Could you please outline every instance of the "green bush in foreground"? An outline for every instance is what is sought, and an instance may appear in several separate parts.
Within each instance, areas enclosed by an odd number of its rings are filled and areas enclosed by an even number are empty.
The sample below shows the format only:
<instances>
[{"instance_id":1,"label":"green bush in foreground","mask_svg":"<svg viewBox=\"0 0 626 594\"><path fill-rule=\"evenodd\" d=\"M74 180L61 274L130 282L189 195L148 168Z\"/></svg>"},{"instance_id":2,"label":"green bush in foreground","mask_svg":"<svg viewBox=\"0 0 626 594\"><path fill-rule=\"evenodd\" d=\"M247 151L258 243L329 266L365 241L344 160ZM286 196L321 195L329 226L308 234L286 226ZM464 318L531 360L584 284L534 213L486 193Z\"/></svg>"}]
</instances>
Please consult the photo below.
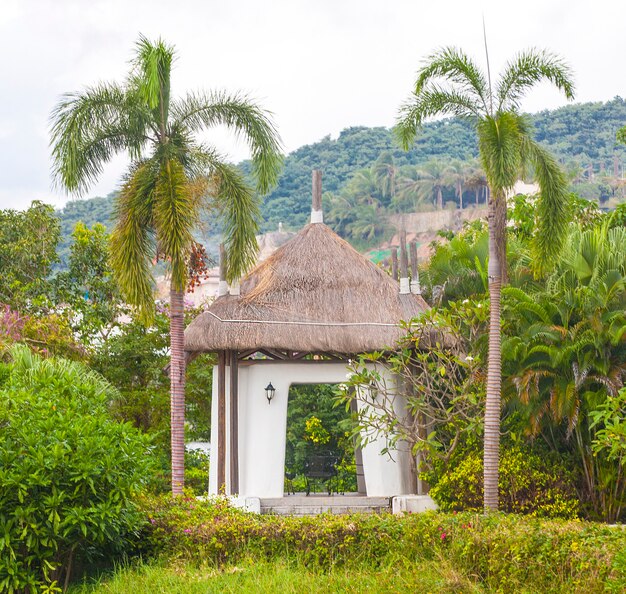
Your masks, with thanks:
<instances>
[{"instance_id":1,"label":"green bush in foreground","mask_svg":"<svg viewBox=\"0 0 626 594\"><path fill-rule=\"evenodd\" d=\"M144 506L150 520L145 540L150 552L164 559L207 563L215 566L230 565L256 559L272 560L325 570L347 567L351 569L384 567L397 562L445 562L462 575L490 591L507 592L584 592L623 591L626 585L626 534L623 530L577 521L547 520L511 515L445 514L437 513L411 514L401 517L382 515L321 516L304 518L254 515L231 509L223 499L204 502L191 498L162 498L145 501Z\"/></svg>"},{"instance_id":2,"label":"green bush in foreground","mask_svg":"<svg viewBox=\"0 0 626 594\"><path fill-rule=\"evenodd\" d=\"M137 533L144 519L132 501L149 473L148 444L143 436L128 424L121 424L113 420L108 409L113 390L102 378L78 364L59 359L42 359L25 348L16 347L10 351L11 362L0 389L0 592L59 592L61 579L67 584L74 568L103 555L112 558L126 549L130 537Z\"/></svg>"}]
</instances>

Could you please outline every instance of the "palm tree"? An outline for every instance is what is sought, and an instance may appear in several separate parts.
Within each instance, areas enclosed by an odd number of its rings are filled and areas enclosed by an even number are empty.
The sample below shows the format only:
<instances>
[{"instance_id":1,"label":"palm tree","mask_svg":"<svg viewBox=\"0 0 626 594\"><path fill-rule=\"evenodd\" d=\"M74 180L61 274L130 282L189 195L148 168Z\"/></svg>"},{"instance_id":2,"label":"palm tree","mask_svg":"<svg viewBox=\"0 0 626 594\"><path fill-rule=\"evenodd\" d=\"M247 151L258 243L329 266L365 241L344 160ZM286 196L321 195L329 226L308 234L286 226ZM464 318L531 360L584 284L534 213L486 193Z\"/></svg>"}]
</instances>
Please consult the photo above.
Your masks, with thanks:
<instances>
[{"instance_id":1,"label":"palm tree","mask_svg":"<svg viewBox=\"0 0 626 594\"><path fill-rule=\"evenodd\" d=\"M475 204L477 208L479 206L480 194L484 193L486 203L488 200L487 196L488 192L488 183L485 174L477 160L473 160L469 167L468 177L466 181L466 186L469 190L473 190L475 194Z\"/></svg>"},{"instance_id":2,"label":"palm tree","mask_svg":"<svg viewBox=\"0 0 626 594\"><path fill-rule=\"evenodd\" d=\"M188 258L193 242L192 235L202 209L214 203L223 211L228 261L227 276L230 281L239 277L255 258L258 204L242 173L229 163L212 147L194 140L194 134L206 128L224 125L247 140L252 153L252 172L258 192L264 193L276 183L281 157L278 135L267 114L243 95L222 92L192 93L181 99L173 99L170 94L170 79L174 50L160 39L154 43L140 36L130 74L124 84L103 83L82 92L65 95L52 113L52 150L54 180L69 192L83 193L97 179L105 164L117 153L126 152L132 162L117 199L115 227L111 239L111 262L126 300L137 308L141 319L151 321L154 305L151 265L155 254L169 263L171 278L170 288L172 489L174 493L182 492L184 477L184 388L185 384L183 296L186 287Z\"/></svg>"},{"instance_id":3,"label":"palm tree","mask_svg":"<svg viewBox=\"0 0 626 594\"><path fill-rule=\"evenodd\" d=\"M328 205L328 222L332 227L334 231L344 237L348 234L348 229L355 220L358 207L356 197L352 194L345 191L337 194L328 192L324 194L324 203Z\"/></svg>"},{"instance_id":4,"label":"palm tree","mask_svg":"<svg viewBox=\"0 0 626 594\"><path fill-rule=\"evenodd\" d=\"M489 68L486 76L461 49L446 47L429 57L419 71L412 96L401 108L396 129L404 148L409 149L425 119L437 115L452 115L472 119L478 135L480 160L490 188L489 209L489 259L488 270L490 305L489 347L484 436L484 511L498 509L498 471L501 401L501 356L500 305L502 284L506 282L506 193L515 183L524 167L532 166L541 190L538 205L538 227L533 246L534 258L537 272L543 271L560 249L567 222L567 197L565 177L554 158L531 137L529 121L519 111L520 102L527 90L542 80L550 81L569 99L573 99L573 85L568 67L556 56L545 51L531 50L521 53L508 63L496 85L492 86Z\"/></svg>"},{"instance_id":5,"label":"palm tree","mask_svg":"<svg viewBox=\"0 0 626 594\"><path fill-rule=\"evenodd\" d=\"M455 159L448 166L448 179L454 186L456 195L459 201L459 208L463 210L463 201L464 185L467 180L469 172L469 168L467 162Z\"/></svg>"},{"instance_id":6,"label":"palm tree","mask_svg":"<svg viewBox=\"0 0 626 594\"><path fill-rule=\"evenodd\" d=\"M401 169L399 178L397 182L397 192L394 201L390 204L398 212L417 212L418 208L427 200L432 203L432 196L424 192L424 183L419 171L417 168L410 166L405 166Z\"/></svg>"},{"instance_id":7,"label":"palm tree","mask_svg":"<svg viewBox=\"0 0 626 594\"><path fill-rule=\"evenodd\" d=\"M394 203L397 186L398 168L395 164L393 156L389 151L382 152L373 165L371 169L379 186L382 197L387 200L385 204Z\"/></svg>"},{"instance_id":8,"label":"palm tree","mask_svg":"<svg viewBox=\"0 0 626 594\"><path fill-rule=\"evenodd\" d=\"M353 197L358 204L374 205L379 206L383 195L378 178L372 166L371 168L358 170L350 179L345 187L345 193Z\"/></svg>"},{"instance_id":9,"label":"palm tree","mask_svg":"<svg viewBox=\"0 0 626 594\"><path fill-rule=\"evenodd\" d=\"M349 228L350 235L354 238L364 239L368 241L381 234L385 231L385 226L386 220L384 215L380 208L373 204L361 205L358 210L354 221Z\"/></svg>"},{"instance_id":10,"label":"palm tree","mask_svg":"<svg viewBox=\"0 0 626 594\"><path fill-rule=\"evenodd\" d=\"M418 181L424 196L432 196L434 202L439 209L443 209L443 190L451 185L450 171L447 164L442 161L435 159L431 159L420 166L417 171Z\"/></svg>"}]
</instances>

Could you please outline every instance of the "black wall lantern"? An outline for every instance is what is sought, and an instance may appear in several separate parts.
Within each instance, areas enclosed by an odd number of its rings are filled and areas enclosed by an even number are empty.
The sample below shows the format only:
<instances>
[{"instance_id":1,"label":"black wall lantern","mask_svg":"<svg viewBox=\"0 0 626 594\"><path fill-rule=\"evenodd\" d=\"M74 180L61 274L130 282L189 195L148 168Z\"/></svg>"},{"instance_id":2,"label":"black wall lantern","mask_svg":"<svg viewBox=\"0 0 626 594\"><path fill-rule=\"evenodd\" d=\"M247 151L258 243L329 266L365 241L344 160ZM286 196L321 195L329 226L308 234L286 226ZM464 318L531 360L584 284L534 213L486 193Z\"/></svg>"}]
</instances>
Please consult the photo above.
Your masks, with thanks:
<instances>
[{"instance_id":1,"label":"black wall lantern","mask_svg":"<svg viewBox=\"0 0 626 594\"><path fill-rule=\"evenodd\" d=\"M268 401L268 405L270 403L274 396L276 391L274 387L271 382L270 382L265 389L265 394Z\"/></svg>"}]
</instances>

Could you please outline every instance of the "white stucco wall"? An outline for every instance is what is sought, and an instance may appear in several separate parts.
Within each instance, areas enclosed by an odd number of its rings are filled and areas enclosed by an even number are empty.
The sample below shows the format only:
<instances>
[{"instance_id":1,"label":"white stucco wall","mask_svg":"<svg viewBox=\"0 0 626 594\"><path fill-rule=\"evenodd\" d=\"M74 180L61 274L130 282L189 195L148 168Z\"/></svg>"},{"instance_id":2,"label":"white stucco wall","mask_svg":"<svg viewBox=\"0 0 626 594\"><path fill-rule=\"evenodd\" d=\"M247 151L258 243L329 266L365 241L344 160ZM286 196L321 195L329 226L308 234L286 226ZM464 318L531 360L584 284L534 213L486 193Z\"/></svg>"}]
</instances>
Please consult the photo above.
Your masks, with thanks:
<instances>
[{"instance_id":1,"label":"white stucco wall","mask_svg":"<svg viewBox=\"0 0 626 594\"><path fill-rule=\"evenodd\" d=\"M311 384L340 383L346 380L347 369L343 363L322 361L307 362L263 361L239 367L239 488L241 496L268 497L282 497L284 493L284 476L287 412L289 388L291 384ZM368 496L394 496L413 492L410 476L408 452L395 452L392 459L381 451L387 444L382 439L375 443L369 444L363 449L363 465ZM214 367L211 433L211 456L209 494L217 493L217 368ZM226 372L227 447L230 442L229 429L229 381L230 371L228 366ZM264 389L270 381L277 390L274 399L268 404ZM230 474L229 454L226 458L227 492L230 492L229 478Z\"/></svg>"}]
</instances>

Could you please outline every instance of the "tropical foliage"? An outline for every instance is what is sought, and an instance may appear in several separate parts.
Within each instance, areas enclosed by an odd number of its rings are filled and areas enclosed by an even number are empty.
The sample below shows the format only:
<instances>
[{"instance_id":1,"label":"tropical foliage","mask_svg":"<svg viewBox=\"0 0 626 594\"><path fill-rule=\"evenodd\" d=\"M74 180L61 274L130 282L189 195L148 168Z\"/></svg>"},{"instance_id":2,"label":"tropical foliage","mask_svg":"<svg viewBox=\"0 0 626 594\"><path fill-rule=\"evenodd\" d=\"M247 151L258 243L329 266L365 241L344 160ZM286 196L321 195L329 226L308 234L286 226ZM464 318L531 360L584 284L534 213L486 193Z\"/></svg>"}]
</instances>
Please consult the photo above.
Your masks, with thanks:
<instances>
[{"instance_id":1,"label":"tropical foliage","mask_svg":"<svg viewBox=\"0 0 626 594\"><path fill-rule=\"evenodd\" d=\"M591 451L597 431L606 429L594 412L610 398L617 397L626 380L626 228L609 228L608 220L588 229L573 228L565 245L563 255L553 273L548 277L543 290L530 292L512 288L506 289L505 312L507 338L503 344L507 389L516 404L523 409L531 435L546 432L546 439L554 439L550 432L557 428L574 451L582 468L584 481L584 500L588 502L596 516L612 521L620 517L626 493L626 482L621 466L610 463L602 453Z\"/></svg>"},{"instance_id":2,"label":"tropical foliage","mask_svg":"<svg viewBox=\"0 0 626 594\"><path fill-rule=\"evenodd\" d=\"M580 471L578 490L586 516L614 520L623 515L624 495L624 471L619 456L620 394L626 380L624 365L626 355L625 278L626 246L623 241L625 228L617 213L603 214L591 203L580 200L573 201L576 223L570 226L561 257L550 274L538 281L529 274L528 263L530 255L527 241L534 231L533 201L519 198L510 213L513 224L509 229L517 255L509 261L511 284L503 293L503 362L504 392L507 414L515 413L518 425L510 431L541 439L554 453L574 460ZM481 238L465 230L452 240L466 245L462 250L470 253L480 245ZM483 268L479 261L467 259L459 262L465 264L466 271L456 274L460 279L479 277ZM437 250L431 262L436 272L440 267L441 255ZM484 345L478 341L471 349L484 356ZM477 282L468 292L482 292ZM427 279L435 276L427 270L421 277Z\"/></svg>"}]
</instances>

